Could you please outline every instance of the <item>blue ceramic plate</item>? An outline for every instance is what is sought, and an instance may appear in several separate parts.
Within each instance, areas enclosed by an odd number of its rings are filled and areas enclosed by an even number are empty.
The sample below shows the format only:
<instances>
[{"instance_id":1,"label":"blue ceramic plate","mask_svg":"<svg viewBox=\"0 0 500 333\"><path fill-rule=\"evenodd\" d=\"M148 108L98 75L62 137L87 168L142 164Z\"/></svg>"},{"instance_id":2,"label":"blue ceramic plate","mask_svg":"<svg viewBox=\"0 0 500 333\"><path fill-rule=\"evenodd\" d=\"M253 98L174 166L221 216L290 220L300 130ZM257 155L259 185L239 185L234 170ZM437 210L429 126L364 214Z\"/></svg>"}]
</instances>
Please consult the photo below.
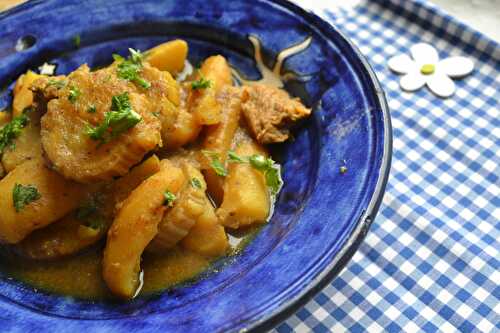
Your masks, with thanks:
<instances>
[{"instance_id":1,"label":"blue ceramic plate","mask_svg":"<svg viewBox=\"0 0 500 333\"><path fill-rule=\"evenodd\" d=\"M212 54L221 53L246 78L259 79L260 74L253 59L254 48L248 36L253 35L261 42L265 66L272 68L280 51L311 38L310 44L301 52L287 58L281 71L288 78L285 88L313 108L313 115L295 134L294 140L278 148L283 163L285 185L278 199L274 216L247 248L236 259L219 261L220 269L191 284L179 286L152 298L140 298L128 303L87 302L36 291L28 286L2 276L0 283L0 316L3 331L103 331L219 332L270 328L307 301L333 278L351 257L366 233L381 201L389 171L391 152L391 130L388 110L381 88L369 66L356 48L338 31L317 17L285 1L201 0L180 1L94 0L51 0L29 2L0 15L0 109L8 105L13 81L29 68L34 69L46 62L57 64L57 73L68 73L84 62L94 67L110 63L112 52L125 53L128 47L144 50L158 43L177 37L186 39L190 46L190 60L194 63ZM81 36L81 46L76 48L72 38ZM340 173L340 167L345 164L348 172ZM27 48L20 50L20 39Z\"/></svg>"}]
</instances>

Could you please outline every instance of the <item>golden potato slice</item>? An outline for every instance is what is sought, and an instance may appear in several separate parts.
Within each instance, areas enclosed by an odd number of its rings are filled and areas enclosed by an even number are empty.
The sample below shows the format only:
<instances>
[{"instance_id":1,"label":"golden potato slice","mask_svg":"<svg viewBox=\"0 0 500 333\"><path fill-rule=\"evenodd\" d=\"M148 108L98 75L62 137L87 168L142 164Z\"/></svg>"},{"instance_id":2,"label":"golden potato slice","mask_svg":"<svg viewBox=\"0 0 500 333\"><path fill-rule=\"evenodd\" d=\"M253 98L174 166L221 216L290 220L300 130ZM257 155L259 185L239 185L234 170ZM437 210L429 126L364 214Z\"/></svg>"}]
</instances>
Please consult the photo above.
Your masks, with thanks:
<instances>
[{"instance_id":1,"label":"golden potato slice","mask_svg":"<svg viewBox=\"0 0 500 333\"><path fill-rule=\"evenodd\" d=\"M0 128L1 128L5 125L11 121L12 115L11 113L5 110L0 110Z\"/></svg>"},{"instance_id":2,"label":"golden potato slice","mask_svg":"<svg viewBox=\"0 0 500 333\"><path fill-rule=\"evenodd\" d=\"M40 131L40 124L41 110L37 108L27 113L27 116L29 120L28 124L22 129L18 137L14 139L12 147L7 147L0 158L6 172L9 172L19 165L27 161L34 160L41 160L43 155L42 151Z\"/></svg>"},{"instance_id":3,"label":"golden potato slice","mask_svg":"<svg viewBox=\"0 0 500 333\"><path fill-rule=\"evenodd\" d=\"M145 63L141 72L141 77L151 83L150 89L139 89L151 101L153 109L152 113L158 117L161 123L161 127L162 139L167 135L165 134L173 129L177 119L179 111L180 98L179 87L178 83L173 78L169 72L163 72L152 67Z\"/></svg>"},{"instance_id":4,"label":"golden potato slice","mask_svg":"<svg viewBox=\"0 0 500 333\"><path fill-rule=\"evenodd\" d=\"M18 166L0 181L0 232L0 240L9 243L16 243L22 240L32 231L43 227L58 220L77 207L85 192L85 188L83 186L67 180L55 172L50 170L40 161L29 161ZM40 197L31 201L25 201L24 207L16 210L14 200L13 192L16 185L29 186L35 187Z\"/></svg>"},{"instance_id":5,"label":"golden potato slice","mask_svg":"<svg viewBox=\"0 0 500 333\"><path fill-rule=\"evenodd\" d=\"M160 162L157 156L153 155L139 165L135 167L127 174L123 177L115 181L111 186L109 193L112 198L111 202L115 205L120 203L127 198L134 189L138 187L141 183L152 175L160 171Z\"/></svg>"},{"instance_id":6,"label":"golden potato slice","mask_svg":"<svg viewBox=\"0 0 500 333\"><path fill-rule=\"evenodd\" d=\"M232 141L238 127L240 117L241 105L241 89L232 87L225 87L218 96L219 101L222 106L222 115L220 124L207 127L205 137L202 144L202 149L217 153L221 163L224 164L226 159L227 153L231 147ZM208 191L218 206L222 202L223 192L223 179L215 173L211 166L210 156L200 155L200 159L202 164L203 173L207 183Z\"/></svg>"},{"instance_id":7,"label":"golden potato slice","mask_svg":"<svg viewBox=\"0 0 500 333\"><path fill-rule=\"evenodd\" d=\"M38 79L47 76L38 74L28 70L25 74L21 75L16 82L13 91L14 98L12 104L13 116L15 117L21 115L24 109L31 106L33 104L34 98L33 92L30 90L31 84Z\"/></svg>"},{"instance_id":8,"label":"golden potato slice","mask_svg":"<svg viewBox=\"0 0 500 333\"><path fill-rule=\"evenodd\" d=\"M85 65L68 75L68 84L63 88L59 90L59 98L51 100L48 104L48 109L41 121L41 133L43 149L55 168L67 178L84 183L110 180L114 177L126 174L131 166L138 163L146 153L153 149L161 143L160 131L161 127L160 121L153 113L155 109L152 102L142 94L136 93L137 88L132 82L118 78L113 67L91 72ZM106 142L93 140L88 133L89 126L97 127L104 124L105 114L110 111L112 103L112 97L122 96L127 92L131 109L140 117L140 121L134 126L123 131ZM109 131L103 132L109 135Z\"/></svg>"},{"instance_id":9,"label":"golden potato slice","mask_svg":"<svg viewBox=\"0 0 500 333\"><path fill-rule=\"evenodd\" d=\"M105 232L104 229L87 227L72 213L60 220L42 229L33 232L21 242L15 246L15 251L21 256L36 260L52 260L67 256L76 253L99 240Z\"/></svg>"},{"instance_id":10,"label":"golden potato slice","mask_svg":"<svg viewBox=\"0 0 500 333\"><path fill-rule=\"evenodd\" d=\"M36 260L51 260L56 259L74 254L95 243L105 235L112 220L115 205L125 199L138 186L151 175L159 171L159 159L155 156L153 156L134 168L128 174L114 182L107 188L100 191L102 195L97 195L95 212L90 211L88 216L83 216L78 210L68 215L59 221L39 230L34 231L23 240L15 246L15 251L19 254L25 257ZM85 203L80 209L87 207Z\"/></svg>"},{"instance_id":11,"label":"golden potato slice","mask_svg":"<svg viewBox=\"0 0 500 333\"><path fill-rule=\"evenodd\" d=\"M151 49L146 52L146 61L152 66L162 71L167 71L174 75L182 71L184 67L184 65L188 52L188 44L183 40L177 39L160 44Z\"/></svg>"},{"instance_id":12,"label":"golden potato slice","mask_svg":"<svg viewBox=\"0 0 500 333\"><path fill-rule=\"evenodd\" d=\"M2 111L0 111L0 129L5 125L11 121L11 113L4 110ZM0 179L2 179L6 174L5 168L3 166L0 159Z\"/></svg>"},{"instance_id":13,"label":"golden potato slice","mask_svg":"<svg viewBox=\"0 0 500 333\"><path fill-rule=\"evenodd\" d=\"M172 248L183 238L187 235L189 231L194 225L199 216L203 214L206 208L207 200L205 192L206 188L206 184L200 171L188 162L180 162L185 177L189 180L181 191L172 208L163 218L158 227L158 232L154 239L148 246L148 250L154 252L164 252Z\"/></svg>"},{"instance_id":14,"label":"golden potato slice","mask_svg":"<svg viewBox=\"0 0 500 333\"><path fill-rule=\"evenodd\" d=\"M264 175L247 163L230 163L228 170L228 175L225 180L224 185L224 198L221 206L216 212L222 225L232 228L237 228L250 225L256 223L265 223L269 215L271 200ZM267 152L262 147L255 143L251 142L243 142L236 148L236 154L240 156L250 156L256 154L267 156Z\"/></svg>"},{"instance_id":15,"label":"golden potato slice","mask_svg":"<svg viewBox=\"0 0 500 333\"><path fill-rule=\"evenodd\" d=\"M229 244L227 236L224 227L219 224L219 220L215 214L214 209L210 202L205 198L206 201L204 213L198 217L194 226L190 230L187 236L180 241L181 246L187 249L202 255L215 257L223 255L227 251Z\"/></svg>"},{"instance_id":16,"label":"golden potato slice","mask_svg":"<svg viewBox=\"0 0 500 333\"><path fill-rule=\"evenodd\" d=\"M164 194L167 190L177 195L185 183L186 179L181 169L171 165L170 167L163 169L143 182L139 187L135 189L123 203L108 233L107 242L104 252L103 265L103 277L110 290L116 295L123 298L133 298L139 285L140 259L145 248L157 233L157 228L166 210Z\"/></svg>"},{"instance_id":17,"label":"golden potato slice","mask_svg":"<svg viewBox=\"0 0 500 333\"><path fill-rule=\"evenodd\" d=\"M200 71L204 78L211 81L211 85L217 94L222 90L223 87L232 85L232 76L231 69L229 65L224 57L220 55L217 55L206 58L200 69Z\"/></svg>"},{"instance_id":18,"label":"golden potato slice","mask_svg":"<svg viewBox=\"0 0 500 333\"><path fill-rule=\"evenodd\" d=\"M200 124L209 125L217 124L221 121L222 113L222 107L217 99L217 95L224 87L232 85L232 79L231 70L225 58L219 55L207 58L204 62L196 76L192 86L197 82L203 82L199 80L205 80L208 86L204 86L197 89L191 89L188 99L189 110Z\"/></svg>"},{"instance_id":19,"label":"golden potato slice","mask_svg":"<svg viewBox=\"0 0 500 333\"><path fill-rule=\"evenodd\" d=\"M196 120L191 113L188 112L184 109L179 109L179 113L175 124L173 130L166 132L162 133L163 144L164 148L170 150L174 150L194 141L198 136L201 130L201 126Z\"/></svg>"}]
</instances>

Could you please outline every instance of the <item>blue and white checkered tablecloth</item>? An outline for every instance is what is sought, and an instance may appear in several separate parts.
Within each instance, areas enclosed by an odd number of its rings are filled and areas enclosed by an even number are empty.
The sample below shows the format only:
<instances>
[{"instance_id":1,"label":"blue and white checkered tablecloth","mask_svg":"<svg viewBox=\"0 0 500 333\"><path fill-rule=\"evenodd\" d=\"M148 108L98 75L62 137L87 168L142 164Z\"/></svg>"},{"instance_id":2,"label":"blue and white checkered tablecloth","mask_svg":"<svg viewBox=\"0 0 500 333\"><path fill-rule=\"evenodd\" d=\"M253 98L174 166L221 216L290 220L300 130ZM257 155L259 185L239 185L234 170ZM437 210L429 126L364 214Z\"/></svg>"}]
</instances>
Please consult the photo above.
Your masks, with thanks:
<instances>
[{"instance_id":1,"label":"blue and white checkered tablecloth","mask_svg":"<svg viewBox=\"0 0 500 333\"><path fill-rule=\"evenodd\" d=\"M500 45L458 22L426 1L395 0L362 2L350 10L333 9L328 0L304 0L296 2L308 7L343 31L364 53L375 70L386 92L392 116L394 137L394 151L391 174L382 206L364 242L349 264L333 282L304 307L275 329L280 332L500 332L500 52ZM474 58L475 69L471 76L455 81L457 88L455 95L447 99L440 99L424 88L414 93L403 93L398 84L399 77L388 70L386 62L394 54L409 53L410 46L418 42L426 42L436 46L441 56L464 55Z\"/></svg>"}]
</instances>

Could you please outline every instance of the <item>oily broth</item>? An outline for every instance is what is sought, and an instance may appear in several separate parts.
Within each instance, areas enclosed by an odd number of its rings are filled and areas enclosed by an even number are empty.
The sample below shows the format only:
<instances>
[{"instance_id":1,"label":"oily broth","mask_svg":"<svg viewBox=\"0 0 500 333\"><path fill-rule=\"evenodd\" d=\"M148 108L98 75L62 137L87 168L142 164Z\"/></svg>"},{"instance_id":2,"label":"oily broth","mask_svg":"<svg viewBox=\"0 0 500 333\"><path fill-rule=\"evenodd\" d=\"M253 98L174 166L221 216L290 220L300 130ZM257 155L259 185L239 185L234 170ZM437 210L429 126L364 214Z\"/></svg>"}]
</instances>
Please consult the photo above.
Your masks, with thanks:
<instances>
[{"instance_id":1,"label":"oily broth","mask_svg":"<svg viewBox=\"0 0 500 333\"><path fill-rule=\"evenodd\" d=\"M115 299L107 288L101 274L102 246L90 249L79 255L55 261L32 261L13 256L1 258L0 264L5 274L29 285L35 289L51 293L74 297L79 299L96 300ZM203 272L210 271L211 264L217 259L205 257L177 246L165 254L158 254L144 253L141 264L143 270L143 286L140 292L139 297L158 293L181 283L194 280ZM237 256L245 246L253 239L261 227L254 227L244 231L238 231L232 235L228 233L231 243L231 247L227 257Z\"/></svg>"}]
</instances>

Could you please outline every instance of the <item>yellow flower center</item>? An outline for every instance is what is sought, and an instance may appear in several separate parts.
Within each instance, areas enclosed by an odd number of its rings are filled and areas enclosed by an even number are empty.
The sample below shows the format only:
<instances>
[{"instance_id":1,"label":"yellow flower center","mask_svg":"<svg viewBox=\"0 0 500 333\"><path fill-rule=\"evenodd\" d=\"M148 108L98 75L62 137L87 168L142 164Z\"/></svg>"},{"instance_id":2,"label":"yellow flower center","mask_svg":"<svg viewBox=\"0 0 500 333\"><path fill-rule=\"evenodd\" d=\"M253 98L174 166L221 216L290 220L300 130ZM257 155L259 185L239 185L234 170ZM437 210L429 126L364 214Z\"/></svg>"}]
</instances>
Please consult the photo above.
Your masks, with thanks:
<instances>
[{"instance_id":1,"label":"yellow flower center","mask_svg":"<svg viewBox=\"0 0 500 333\"><path fill-rule=\"evenodd\" d=\"M433 64L425 64L421 67L420 71L422 74L427 75L433 74L435 71L435 65Z\"/></svg>"}]
</instances>

